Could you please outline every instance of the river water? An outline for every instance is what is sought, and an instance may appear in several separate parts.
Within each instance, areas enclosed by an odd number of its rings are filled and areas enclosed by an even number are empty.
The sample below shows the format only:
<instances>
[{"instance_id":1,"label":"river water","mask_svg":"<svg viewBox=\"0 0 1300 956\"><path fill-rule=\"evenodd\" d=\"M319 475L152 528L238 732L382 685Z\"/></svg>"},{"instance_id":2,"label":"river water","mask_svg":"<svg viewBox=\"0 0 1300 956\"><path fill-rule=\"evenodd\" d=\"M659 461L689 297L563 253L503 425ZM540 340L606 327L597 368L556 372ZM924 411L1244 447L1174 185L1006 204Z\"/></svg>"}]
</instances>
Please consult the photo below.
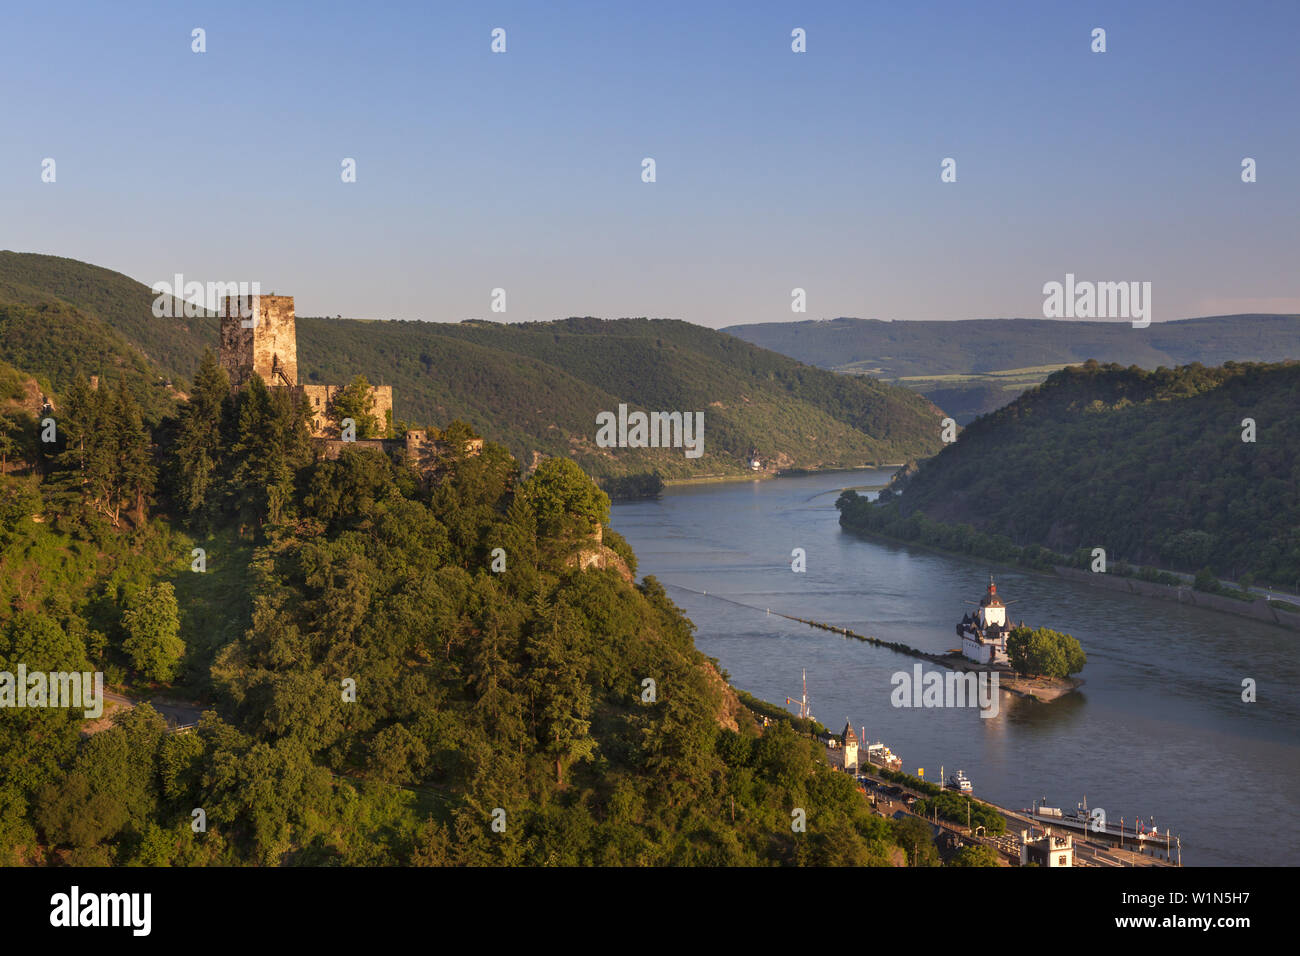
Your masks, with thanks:
<instances>
[{"instance_id":1,"label":"river water","mask_svg":"<svg viewBox=\"0 0 1300 956\"><path fill-rule=\"evenodd\" d=\"M655 575L697 626L696 646L718 660L735 685L776 704L801 694L801 671L806 668L811 714L836 733L849 721L872 742L883 741L903 760L903 770L933 779L961 768L974 783L975 794L1012 809L1028 808L1035 800L1070 809L1083 800L1131 829L1135 816L1181 836L1183 865L1291 864L1300 850L1300 634L1242 618L1094 588L1044 575L859 537L840 530L834 501L845 486L866 493L883 485L891 472L870 470L747 482L673 486L659 500L615 503L611 525L628 539L639 559L638 575ZM859 633L939 652L958 645L953 626L983 594L991 571L1013 620L1071 633L1089 655L1082 690L1046 705L1002 693L998 715L984 719L975 708L902 708L891 705L894 672L912 672L916 659L730 603L735 602L846 627ZM1257 701L1242 702L1243 678L1256 680ZM807 572L791 571L795 547L806 551Z\"/></svg>"}]
</instances>

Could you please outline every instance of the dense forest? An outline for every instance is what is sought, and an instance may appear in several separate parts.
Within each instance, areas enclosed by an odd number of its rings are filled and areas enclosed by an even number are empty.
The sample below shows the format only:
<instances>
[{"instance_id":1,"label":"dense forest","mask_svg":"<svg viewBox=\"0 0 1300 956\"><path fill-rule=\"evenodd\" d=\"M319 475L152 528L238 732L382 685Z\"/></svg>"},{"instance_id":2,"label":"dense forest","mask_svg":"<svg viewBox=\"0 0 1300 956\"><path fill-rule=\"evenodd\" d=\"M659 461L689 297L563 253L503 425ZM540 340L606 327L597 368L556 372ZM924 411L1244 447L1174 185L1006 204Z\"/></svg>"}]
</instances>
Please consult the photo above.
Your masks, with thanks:
<instances>
[{"instance_id":1,"label":"dense forest","mask_svg":"<svg viewBox=\"0 0 1300 956\"><path fill-rule=\"evenodd\" d=\"M914 392L865 377L845 377L803 364L712 330L670 320L579 318L540 323L369 321L297 317L299 377L302 383L344 384L358 375L395 389L395 418L404 421L463 421L507 447L527 469L542 455L570 457L608 487L654 488L656 479L745 473L751 450L770 468L854 467L932 454L939 449L939 409ZM118 273L65 258L0 251L0 359L64 389L76 375L125 376L145 410L159 416L182 394L205 348L217 346L218 322L213 316L158 319L152 313L153 294L147 286ZM704 456L688 459L681 449L599 448L596 443L596 414L617 411L621 403L631 410L705 413Z\"/></svg>"},{"instance_id":2,"label":"dense forest","mask_svg":"<svg viewBox=\"0 0 1300 956\"><path fill-rule=\"evenodd\" d=\"M963 424L1007 404L1028 387L1041 383L1055 369L1089 360L1154 369L1196 363L1218 365L1231 361L1273 361L1300 357L1300 315L1253 315L1220 316L1154 323L1140 330L1128 323L1047 319L987 319L891 322L846 318L834 320L748 324L722 330L752 343L812 365L857 374L869 374L916 389Z\"/></svg>"},{"instance_id":3,"label":"dense forest","mask_svg":"<svg viewBox=\"0 0 1300 956\"><path fill-rule=\"evenodd\" d=\"M92 727L76 709L6 709L0 722L0 859L9 864L248 865L641 864L780 865L937 863L928 832L872 814L850 775L832 771L808 724L735 690L693 644L693 627L652 577L635 583L636 556L608 525L609 499L571 459L548 458L526 477L506 449L490 441L475 455L463 423L441 430L448 447L433 471L414 472L398 452L346 448L336 460L320 459L305 429L305 410L256 378L235 394L208 353L177 412L151 424L124 377L92 384L77 376L57 399L57 441L21 444L0 484L0 670L102 671L110 687L133 698L188 702L200 717L189 732L175 732L158 710L144 702ZM791 827L795 810L806 813L806 831Z\"/></svg>"},{"instance_id":4,"label":"dense forest","mask_svg":"<svg viewBox=\"0 0 1300 956\"><path fill-rule=\"evenodd\" d=\"M1049 566L1061 553L1088 563L1093 548L1103 548L1111 565L1145 565L1236 580L1247 578L1290 589L1300 575L1300 363L1197 365L1151 371L1090 362L1058 372L1005 408L975 421L938 455L900 473L875 504L851 494L839 501L842 525L964 551Z\"/></svg>"}]
</instances>

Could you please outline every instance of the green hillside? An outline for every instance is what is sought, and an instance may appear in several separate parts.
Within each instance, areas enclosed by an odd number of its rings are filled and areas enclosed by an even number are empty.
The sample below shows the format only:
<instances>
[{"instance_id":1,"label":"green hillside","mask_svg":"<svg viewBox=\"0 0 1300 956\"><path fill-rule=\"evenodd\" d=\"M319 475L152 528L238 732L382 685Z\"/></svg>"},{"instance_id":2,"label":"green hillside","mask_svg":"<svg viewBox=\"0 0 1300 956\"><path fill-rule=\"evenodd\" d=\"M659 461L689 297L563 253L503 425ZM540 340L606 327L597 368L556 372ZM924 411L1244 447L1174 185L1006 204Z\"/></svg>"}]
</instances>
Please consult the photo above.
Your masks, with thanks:
<instances>
[{"instance_id":1,"label":"green hillside","mask_svg":"<svg viewBox=\"0 0 1300 956\"><path fill-rule=\"evenodd\" d=\"M723 331L803 362L852 374L867 373L917 389L963 424L1006 404L1026 387L1042 382L1056 368L1089 360L1151 369L1189 364L1219 365L1229 361L1272 361L1300 357L1300 315L1232 315L1155 323L1144 329L1134 329L1130 323L1032 319L888 322L847 318L830 320L739 325Z\"/></svg>"},{"instance_id":2,"label":"green hillside","mask_svg":"<svg viewBox=\"0 0 1300 956\"><path fill-rule=\"evenodd\" d=\"M302 381L340 381L359 371L395 387L398 418L437 422L459 417L506 444L526 462L536 453L571 456L594 476L610 476L657 470L666 478L743 472L749 448L784 467L855 466L870 462L900 461L937 450L937 411L909 392L867 379L851 380L808 367L712 331L675 321L577 319L513 325L474 322L457 325L306 319L299 321L299 365ZM621 402L631 409L705 412L705 455L693 461L678 450L596 448L595 417L601 411L616 411Z\"/></svg>"},{"instance_id":3,"label":"green hillside","mask_svg":"<svg viewBox=\"0 0 1300 956\"><path fill-rule=\"evenodd\" d=\"M977 534L1002 536L1010 545L1047 547L1060 554L1103 547L1110 559L1194 572L1206 567L1232 580L1250 572L1257 580L1291 586L1300 574L1300 363L1197 365L1153 371L1092 363L1059 371L1003 409L977 420L960 434L959 440L897 481L877 506L860 499L842 510L842 524L919 540L929 521L946 524L945 546L964 551ZM1255 442L1243 441L1243 420L1255 421Z\"/></svg>"},{"instance_id":4,"label":"green hillside","mask_svg":"<svg viewBox=\"0 0 1300 956\"><path fill-rule=\"evenodd\" d=\"M0 302L0 359L22 371L34 375L57 405L57 396L69 387L76 377L96 375L103 379L125 380L148 417L155 422L175 409L175 395L167 377L140 349L100 319L56 299L48 299L33 306Z\"/></svg>"},{"instance_id":5,"label":"green hillside","mask_svg":"<svg viewBox=\"0 0 1300 956\"><path fill-rule=\"evenodd\" d=\"M912 392L864 377L847 378L801 364L715 331L675 321L574 319L530 324L389 322L298 317L299 377L304 382L345 384L358 374L395 388L395 419L430 426L461 418L531 466L538 455L574 457L590 474L603 478L658 473L666 478L745 473L750 449L775 468L849 467L907 460L938 449L938 409ZM48 376L57 391L78 371L96 375L101 367L130 367L129 376L148 414L159 411L161 399L148 395L140 384L168 378L182 383L192 377L204 348L218 345L215 319L156 319L147 287L117 273L63 258L0 252L0 302L14 303L13 330L0 357L29 373ZM596 414L616 411L621 403L631 410L705 412L704 456L688 460L681 449L597 448ZM57 318L58 335L45 334L29 310L44 308Z\"/></svg>"},{"instance_id":6,"label":"green hillside","mask_svg":"<svg viewBox=\"0 0 1300 956\"><path fill-rule=\"evenodd\" d=\"M0 251L0 302L33 302L56 298L74 306L84 314L96 317L146 354L165 376L187 382L197 367L204 347L216 342L217 321L214 317L156 319L153 314L154 295L149 286L114 271L73 259L47 255Z\"/></svg>"},{"instance_id":7,"label":"green hillside","mask_svg":"<svg viewBox=\"0 0 1300 956\"><path fill-rule=\"evenodd\" d=\"M547 459L527 479L505 449L488 441L478 455L450 450L432 471L418 473L376 449L349 448L335 461L316 460L300 408L255 380L233 396L222 371L210 360L200 367L178 417L150 430L121 382L68 386L59 443L35 449L24 475L0 475L0 670L97 672L133 700L168 698L195 727L178 734L149 703L102 716L67 706L6 708L0 740L0 865L160 866L335 865L717 866L938 864L929 831L875 815L849 775L831 769L815 724L737 691L693 643L693 627L652 576L635 582L636 556L609 524L609 500L571 460ZM204 809L204 829L191 828L195 807Z\"/></svg>"}]
</instances>

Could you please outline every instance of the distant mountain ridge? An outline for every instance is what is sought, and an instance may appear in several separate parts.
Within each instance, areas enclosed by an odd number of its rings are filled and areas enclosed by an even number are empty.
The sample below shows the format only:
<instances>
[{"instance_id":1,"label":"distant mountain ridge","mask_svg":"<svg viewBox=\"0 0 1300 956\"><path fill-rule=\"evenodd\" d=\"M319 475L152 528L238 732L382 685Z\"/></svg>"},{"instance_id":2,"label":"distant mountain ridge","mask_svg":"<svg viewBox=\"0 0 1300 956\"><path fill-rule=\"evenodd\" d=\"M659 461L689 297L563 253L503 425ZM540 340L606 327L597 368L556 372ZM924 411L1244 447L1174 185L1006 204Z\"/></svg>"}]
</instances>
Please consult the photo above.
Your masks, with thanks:
<instances>
[{"instance_id":1,"label":"distant mountain ridge","mask_svg":"<svg viewBox=\"0 0 1300 956\"><path fill-rule=\"evenodd\" d=\"M722 330L752 343L813 365L848 373L869 373L919 390L963 424L1006 404L1026 387L1039 383L1057 368L1090 360L1152 369L1190 364L1219 365L1229 361L1272 361L1300 357L1300 315L1246 314L1158 322L1140 330L1125 322L1095 322L1049 319L995 319L891 322L850 318L731 326ZM1021 375L992 374L1021 369Z\"/></svg>"},{"instance_id":2,"label":"distant mountain ridge","mask_svg":"<svg viewBox=\"0 0 1300 956\"><path fill-rule=\"evenodd\" d=\"M843 369L862 363L876 363L886 378L954 373L977 373L1050 364L1078 364L1091 358L1099 362L1153 368L1191 364L1220 365L1228 361L1263 361L1300 357L1300 315L1244 314L1157 322L1144 329L1134 329L1130 323L1021 318L942 321L887 321L850 318L728 326L723 331L752 343L819 367Z\"/></svg>"},{"instance_id":3,"label":"distant mountain ridge","mask_svg":"<svg viewBox=\"0 0 1300 956\"><path fill-rule=\"evenodd\" d=\"M527 466L541 455L571 456L595 477L612 478L659 472L665 479L746 473L751 448L768 464L785 468L850 467L907 460L933 453L939 446L939 410L916 393L864 377L845 377L805 365L719 332L673 320L572 318L553 322L508 324L474 321L457 324L297 317L299 380L305 383L342 383L359 374L395 389L395 419L442 426L457 417L508 448ZM0 358L63 389L77 374L127 374L154 414L167 410L162 382L186 382L194 373L205 347L217 349L217 318L156 319L151 289L119 273L60 257L0 251ZM680 449L597 448L596 414L616 410L621 403L640 411L705 412L704 456L688 460ZM57 336L45 332L56 318Z\"/></svg>"}]
</instances>

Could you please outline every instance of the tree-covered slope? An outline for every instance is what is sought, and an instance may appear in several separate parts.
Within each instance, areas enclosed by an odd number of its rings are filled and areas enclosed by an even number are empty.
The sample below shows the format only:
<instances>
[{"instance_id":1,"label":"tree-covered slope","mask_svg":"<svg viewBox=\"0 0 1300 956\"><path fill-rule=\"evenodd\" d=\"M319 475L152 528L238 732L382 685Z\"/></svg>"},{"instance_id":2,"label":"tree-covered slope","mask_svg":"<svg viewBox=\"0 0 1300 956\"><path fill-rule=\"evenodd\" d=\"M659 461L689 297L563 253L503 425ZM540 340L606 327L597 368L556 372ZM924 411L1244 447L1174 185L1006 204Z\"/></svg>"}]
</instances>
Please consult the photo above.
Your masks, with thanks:
<instances>
[{"instance_id":1,"label":"tree-covered slope","mask_svg":"<svg viewBox=\"0 0 1300 956\"><path fill-rule=\"evenodd\" d=\"M1092 363L1062 370L1006 407L969 425L955 442L899 480L875 511L893 507L901 519L920 513L933 520L969 525L976 531L1004 535L1017 545L1040 545L1061 552L1104 547L1109 558L1194 572L1205 566L1232 579L1249 572L1261 580L1291 585L1300 575L1300 363L1199 365L1153 371ZM1253 441L1243 441L1245 419L1253 420ZM855 521L846 510L843 521L851 527Z\"/></svg>"},{"instance_id":2,"label":"tree-covered slope","mask_svg":"<svg viewBox=\"0 0 1300 956\"><path fill-rule=\"evenodd\" d=\"M475 322L456 325L307 319L299 321L300 377L325 383L362 370L395 387L397 417L421 421L460 418L507 444L525 462L536 453L570 455L595 476L624 475L656 469L666 477L742 472L749 449L785 467L847 466L904 460L938 448L938 412L919 396L874 381L843 379L705 329L671 321L578 319L514 325ZM596 414L617 411L620 402L631 410L704 412L704 456L688 460L680 449L597 448Z\"/></svg>"},{"instance_id":3,"label":"tree-covered slope","mask_svg":"<svg viewBox=\"0 0 1300 956\"><path fill-rule=\"evenodd\" d=\"M0 251L0 302L32 302L33 296L44 300L55 297L74 306L82 313L99 319L147 354L164 375L175 380L188 381L198 366L204 347L214 347L218 326L215 317L186 318L178 308L176 318L158 319L153 314L154 295L149 285L108 269L68 258L38 254ZM173 276L157 277L171 282Z\"/></svg>"},{"instance_id":4,"label":"tree-covered slope","mask_svg":"<svg viewBox=\"0 0 1300 956\"><path fill-rule=\"evenodd\" d=\"M674 321L573 319L547 323L507 324L468 321L459 325L298 317L298 370L303 383L345 384L358 375L394 387L395 419L427 425L459 418L508 447L527 466L541 455L570 455L596 477L659 473L665 478L745 473L750 449L778 468L850 466L906 460L938 449L938 409L910 391L865 378L845 379L708 329ZM56 390L78 369L95 375L103 365L142 363L139 375L189 381L205 347L217 347L217 322L211 318L154 318L149 288L116 272L59 257L0 252L0 302L24 309L54 310L59 319L45 331L22 310L0 358L53 381ZM616 411L621 403L633 410L705 413L704 456L688 459L681 449L599 448L596 444L596 414ZM161 407L142 391L139 396L151 414Z\"/></svg>"},{"instance_id":5,"label":"tree-covered slope","mask_svg":"<svg viewBox=\"0 0 1300 956\"><path fill-rule=\"evenodd\" d=\"M79 376L93 376L125 380L148 417L155 422L175 409L175 394L162 370L129 340L98 318L57 299L48 299L32 305L0 303L0 359L38 379L50 399L55 399ZM34 404L26 409L34 415L38 410Z\"/></svg>"},{"instance_id":6,"label":"tree-covered slope","mask_svg":"<svg viewBox=\"0 0 1300 956\"><path fill-rule=\"evenodd\" d=\"M66 708L5 709L0 724L0 862L99 865L654 865L889 864L915 836L872 812L850 776L832 771L808 724L736 692L693 644L691 625L652 578L634 582L635 555L607 524L609 501L571 460L550 459L526 478L504 448L489 441L478 455L454 446L430 474L374 449L348 449L335 461L316 461L301 409L257 380L232 396L223 372L208 358L177 418L144 429L129 391L110 381L93 391L80 379L68 389L62 437L26 476L0 476L0 669L98 671L134 695L197 698L204 713L192 733L173 733L147 704L118 715L109 727L83 738L83 714ZM205 828L194 829L193 808L203 809ZM937 860L926 836L922 860Z\"/></svg>"}]
</instances>

